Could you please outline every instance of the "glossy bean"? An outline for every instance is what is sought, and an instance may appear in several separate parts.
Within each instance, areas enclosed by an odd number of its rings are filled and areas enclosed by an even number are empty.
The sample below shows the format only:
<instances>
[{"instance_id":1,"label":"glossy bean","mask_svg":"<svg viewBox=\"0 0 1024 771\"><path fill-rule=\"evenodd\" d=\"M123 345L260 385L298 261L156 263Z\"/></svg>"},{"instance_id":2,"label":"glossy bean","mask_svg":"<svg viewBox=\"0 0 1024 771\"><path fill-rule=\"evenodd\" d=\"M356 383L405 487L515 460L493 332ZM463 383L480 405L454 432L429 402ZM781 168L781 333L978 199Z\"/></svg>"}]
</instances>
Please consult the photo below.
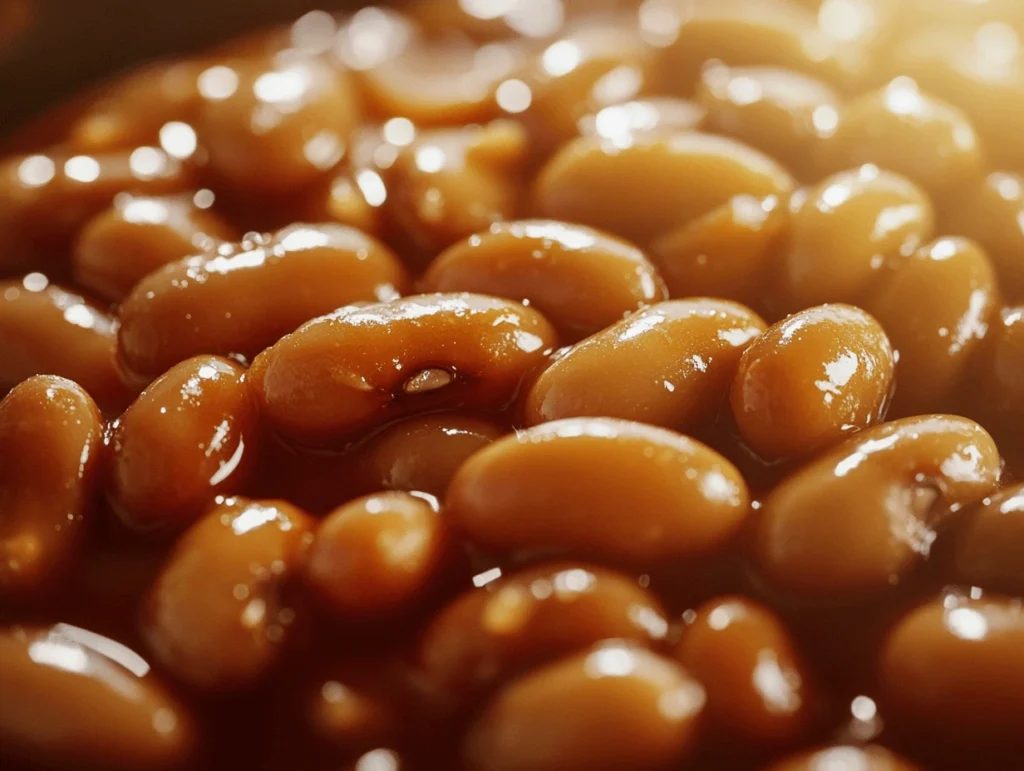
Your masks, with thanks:
<instances>
[{"instance_id":1,"label":"glossy bean","mask_svg":"<svg viewBox=\"0 0 1024 771\"><path fill-rule=\"evenodd\" d=\"M621 240L589 228L551 221L529 220L495 225L486 232L477 234L445 251L431 263L421 281L423 291L434 292L468 291L516 300L535 308L554 324L564 342L572 342L600 331L640 308L666 298L666 292L657 271L640 250Z\"/></svg>"},{"instance_id":2,"label":"glossy bean","mask_svg":"<svg viewBox=\"0 0 1024 771\"><path fill-rule=\"evenodd\" d=\"M989 435L975 423L964 418L948 416L924 416L895 421L864 431L791 475L763 501L754 539L754 556L759 569L771 583L794 594L814 598L834 598L884 590L897 584L919 563L930 555L938 527L952 512L981 499L996 489L1000 470L999 453Z\"/></svg>"},{"instance_id":3,"label":"glossy bean","mask_svg":"<svg viewBox=\"0 0 1024 771\"><path fill-rule=\"evenodd\" d=\"M1024 596L1024 562L1019 558L1024 552L1024 483L1012 488L1001 491L985 499L959 522L951 534L954 562L957 579L971 585Z\"/></svg>"},{"instance_id":4,"label":"glossy bean","mask_svg":"<svg viewBox=\"0 0 1024 771\"><path fill-rule=\"evenodd\" d=\"M862 747L854 746L836 745L791 756L765 767L763 771L819 771L823 769L839 771L920 771L919 767L880 746L870 745Z\"/></svg>"},{"instance_id":5,"label":"glossy bean","mask_svg":"<svg viewBox=\"0 0 1024 771\"><path fill-rule=\"evenodd\" d=\"M120 307L119 357L125 368L143 380L153 378L180 361L199 354L239 354L250 359L308 320L355 302L390 300L407 288L408 276L392 252L376 240L344 225L295 225L282 229L269 240L242 243L238 248L192 257L168 265L140 281Z\"/></svg>"},{"instance_id":6,"label":"glossy bean","mask_svg":"<svg viewBox=\"0 0 1024 771\"><path fill-rule=\"evenodd\" d=\"M663 302L629 317L577 345L540 374L528 394L525 405L525 419L528 426L564 418L587 417L615 417L676 429L698 426L711 420L738 368L741 354L765 330L765 323L750 309L725 301L700 299Z\"/></svg>"},{"instance_id":7,"label":"glossy bean","mask_svg":"<svg viewBox=\"0 0 1024 771\"><path fill-rule=\"evenodd\" d=\"M446 498L445 513L473 542L502 553L573 553L616 561L647 562L702 554L722 549L745 521L749 505L747 487L733 464L697 441L666 430L631 422L608 419L571 419L541 425L500 440L472 456L455 475Z\"/></svg>"},{"instance_id":8,"label":"glossy bean","mask_svg":"<svg viewBox=\"0 0 1024 771\"><path fill-rule=\"evenodd\" d=\"M290 585L298 576L305 553L313 538L312 523L308 516L286 503L229 499L191 527L180 540L154 584L143 609L141 631L154 658L176 679L197 690L219 692L254 685L265 678L281 656L298 612Z\"/></svg>"},{"instance_id":9,"label":"glossy bean","mask_svg":"<svg viewBox=\"0 0 1024 771\"><path fill-rule=\"evenodd\" d=\"M277 431L299 441L320 442L340 438L411 413L448 408L500 409L512 401L523 375L540 363L546 351L555 345L555 332L539 313L511 302L469 294L438 294L417 296L358 308L344 309L308 323L260 355L252 365L251 382L266 419Z\"/></svg>"},{"instance_id":10,"label":"glossy bean","mask_svg":"<svg viewBox=\"0 0 1024 771\"><path fill-rule=\"evenodd\" d=\"M1021 438L1024 434L1024 306L1003 307L992 319L983 348L978 359L978 365L983 375L976 381L966 377L964 384L969 405L994 432L1014 443L1021 444Z\"/></svg>"},{"instance_id":11,"label":"glossy bean","mask_svg":"<svg viewBox=\"0 0 1024 771\"><path fill-rule=\"evenodd\" d=\"M744 351L731 388L730 401L739 430L752 449L767 459L809 455L838 443L847 435L881 422L885 417L894 384L895 357L885 331L870 314L848 305L824 305L797 313L771 327Z\"/></svg>"},{"instance_id":12,"label":"glossy bean","mask_svg":"<svg viewBox=\"0 0 1024 771\"><path fill-rule=\"evenodd\" d=\"M98 471L103 461L104 422L95 403L83 389L71 381L51 376L37 376L21 382L0 403L0 590L0 597L16 596L50 588L66 576L83 552L97 491Z\"/></svg>"},{"instance_id":13,"label":"glossy bean","mask_svg":"<svg viewBox=\"0 0 1024 771\"><path fill-rule=\"evenodd\" d=\"M253 467L260 440L260 421L246 384L244 366L220 357L199 356L175 366L149 386L111 427L109 441L111 458L107 483L107 496L116 515L133 530L178 532L200 517L218 496L240 491Z\"/></svg>"},{"instance_id":14,"label":"glossy bean","mask_svg":"<svg viewBox=\"0 0 1024 771\"><path fill-rule=\"evenodd\" d=\"M641 98L607 106L585 115L577 121L577 129L580 135L586 137L596 137L626 146L639 137L650 135L665 135L702 129L706 121L706 110L694 101L673 97L654 97Z\"/></svg>"}]
</instances>

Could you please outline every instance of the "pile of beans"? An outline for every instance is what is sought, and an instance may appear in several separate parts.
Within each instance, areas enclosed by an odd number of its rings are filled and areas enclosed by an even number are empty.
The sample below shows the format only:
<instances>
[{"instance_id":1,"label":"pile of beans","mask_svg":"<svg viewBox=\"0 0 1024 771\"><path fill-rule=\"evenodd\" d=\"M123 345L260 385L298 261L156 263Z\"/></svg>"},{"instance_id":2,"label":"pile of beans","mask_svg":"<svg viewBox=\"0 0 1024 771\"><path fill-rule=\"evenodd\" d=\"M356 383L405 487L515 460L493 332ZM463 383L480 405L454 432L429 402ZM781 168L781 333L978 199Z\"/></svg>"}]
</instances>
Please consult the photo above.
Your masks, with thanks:
<instances>
[{"instance_id":1,"label":"pile of beans","mask_svg":"<svg viewBox=\"0 0 1024 771\"><path fill-rule=\"evenodd\" d=\"M9 138L0 165L0 653L0 763L5 769L401 771L910 771L1005 771L1024 767L1024 125L1024 3L1014 0L417 0L400 9L372 7L341 18L320 12L199 54L149 65L90 91Z\"/></svg>"}]
</instances>

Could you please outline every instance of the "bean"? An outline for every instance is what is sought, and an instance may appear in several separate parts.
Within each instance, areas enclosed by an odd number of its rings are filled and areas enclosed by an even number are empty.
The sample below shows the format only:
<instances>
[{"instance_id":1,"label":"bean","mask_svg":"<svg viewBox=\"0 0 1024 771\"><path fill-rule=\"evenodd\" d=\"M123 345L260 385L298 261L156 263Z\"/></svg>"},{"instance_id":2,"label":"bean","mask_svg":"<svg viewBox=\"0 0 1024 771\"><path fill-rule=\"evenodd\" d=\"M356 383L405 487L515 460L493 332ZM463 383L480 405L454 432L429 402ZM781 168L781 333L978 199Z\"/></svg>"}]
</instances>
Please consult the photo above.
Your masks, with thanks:
<instances>
[{"instance_id":1,"label":"bean","mask_svg":"<svg viewBox=\"0 0 1024 771\"><path fill-rule=\"evenodd\" d=\"M676 429L693 427L711 420L738 367L743 350L766 328L764 322L748 308L726 301L699 299L660 303L623 320L577 345L540 375L526 397L525 414L528 426L570 417L615 417Z\"/></svg>"},{"instance_id":2,"label":"bean","mask_svg":"<svg viewBox=\"0 0 1024 771\"><path fill-rule=\"evenodd\" d=\"M891 344L879 323L867 313L847 305L824 305L797 313L771 327L744 351L731 388L731 406L742 436L756 452L769 459L808 455L834 445L851 433L883 421L893 390L895 362Z\"/></svg>"},{"instance_id":3,"label":"bean","mask_svg":"<svg viewBox=\"0 0 1024 771\"><path fill-rule=\"evenodd\" d=\"M421 281L422 291L433 292L469 291L515 300L536 308L556 326L563 341L571 342L593 334L618 321L629 313L668 297L657 271L641 251L626 242L590 228L551 221L529 220L494 225L486 232L477 234L445 251L431 263Z\"/></svg>"},{"instance_id":4,"label":"bean","mask_svg":"<svg viewBox=\"0 0 1024 771\"><path fill-rule=\"evenodd\" d=\"M392 252L376 240L346 226L294 224L280 231L268 241L244 242L238 248L189 258L170 264L141 280L120 307L119 356L125 367L141 379L155 377L180 361L199 354L239 354L250 359L305 322L353 302L391 299L406 289L409 277Z\"/></svg>"},{"instance_id":5,"label":"bean","mask_svg":"<svg viewBox=\"0 0 1024 771\"><path fill-rule=\"evenodd\" d=\"M1019 557L1024 551L1024 483L986 498L958 524L952 535L956 578L972 585L1024 596L1024 564Z\"/></svg>"},{"instance_id":6,"label":"bean","mask_svg":"<svg viewBox=\"0 0 1024 771\"><path fill-rule=\"evenodd\" d=\"M690 556L719 550L738 531L748 514L748 492L740 473L724 458L697 441L663 429L612 419L571 419L542 425L500 440L472 456L456 474L446 497L445 514L477 544L504 553L575 553L615 561L646 562Z\"/></svg>"},{"instance_id":7,"label":"bean","mask_svg":"<svg viewBox=\"0 0 1024 771\"><path fill-rule=\"evenodd\" d=\"M972 410L980 415L984 423L1012 443L1021 444L1021 438L1024 434L1024 305L1004 308L990 320L991 324L978 359L978 365L983 375L977 379L965 378L964 384Z\"/></svg>"},{"instance_id":8,"label":"bean","mask_svg":"<svg viewBox=\"0 0 1024 771\"><path fill-rule=\"evenodd\" d=\"M555 342L554 330L538 312L507 301L469 294L439 294L418 296L357 308L344 309L306 324L255 359L250 378L264 416L278 432L302 442L319 442L340 438L411 413L450 408L500 409L511 401L524 374L537 365Z\"/></svg>"},{"instance_id":9,"label":"bean","mask_svg":"<svg viewBox=\"0 0 1024 771\"><path fill-rule=\"evenodd\" d=\"M760 197L787 194L795 184L789 174L772 159L747 146L727 138L697 133L678 133L664 136L644 135L622 148L596 137L582 137L565 144L541 171L534 186L534 207L541 216L596 227L646 247L655 239L710 212L729 201L734 196L744 194Z\"/></svg>"},{"instance_id":10,"label":"bean","mask_svg":"<svg viewBox=\"0 0 1024 771\"><path fill-rule=\"evenodd\" d=\"M702 685L707 693L706 720L722 741L741 745L744 750L784 745L805 739L815 726L818 703L808 668L801 659L790 634L777 616L770 610L742 597L727 597L712 600L696 610L695 618L684 630L675 656Z\"/></svg>"},{"instance_id":11,"label":"bean","mask_svg":"<svg viewBox=\"0 0 1024 771\"><path fill-rule=\"evenodd\" d=\"M818 749L792 756L766 767L763 771L822 771L826 769L837 771L920 771L919 767L879 746L871 745L863 747L837 745L828 748Z\"/></svg>"},{"instance_id":12,"label":"bean","mask_svg":"<svg viewBox=\"0 0 1024 771\"><path fill-rule=\"evenodd\" d=\"M879 664L879 678L884 690L886 715L891 724L913 734L923 731L934 738L936 726L954 724L958 731L942 733L941 744L959 743L969 747L1020 746L1020 717L1024 712L1024 607L1020 598L1005 598L994 595L975 599L950 593L909 613L891 632L883 648Z\"/></svg>"},{"instance_id":13,"label":"bean","mask_svg":"<svg viewBox=\"0 0 1024 771\"><path fill-rule=\"evenodd\" d=\"M415 600L422 599L441 572L449 540L446 526L434 502L402 492L390 492L371 495L353 501L335 510L318 527L305 564L304 573L307 584L335 614L351 618L379 618L408 608Z\"/></svg>"},{"instance_id":14,"label":"bean","mask_svg":"<svg viewBox=\"0 0 1024 771\"><path fill-rule=\"evenodd\" d=\"M700 130L704 126L706 119L706 110L694 101L673 97L656 97L641 98L597 109L585 115L577 121L577 129L580 135L586 137L596 137L626 145L645 135L670 134Z\"/></svg>"},{"instance_id":15,"label":"bean","mask_svg":"<svg viewBox=\"0 0 1024 771\"><path fill-rule=\"evenodd\" d=\"M602 568L579 563L554 563L528 568L459 596L432 619L419 645L419 659L427 676L442 690L456 697L475 695L487 688L539 665L585 649L605 639L621 639L652 647L661 646L668 631L668 621L657 599L627 576Z\"/></svg>"},{"instance_id":16,"label":"bean","mask_svg":"<svg viewBox=\"0 0 1024 771\"><path fill-rule=\"evenodd\" d=\"M260 422L245 382L245 369L231 360L203 355L178 364L148 387L111 427L109 440L111 456L107 486L108 498L117 516L134 530L178 532L201 516L217 496L238 492L245 483L255 460L260 437Z\"/></svg>"},{"instance_id":17,"label":"bean","mask_svg":"<svg viewBox=\"0 0 1024 771\"><path fill-rule=\"evenodd\" d=\"M12 756L49 767L67 769L102 768L114 771L136 771L179 768L191 758L196 738L191 718L149 673L150 667L137 653L114 641L73 625L59 624L45 629L8 628L0 632L0 724L0 739L7 761Z\"/></svg>"},{"instance_id":18,"label":"bean","mask_svg":"<svg viewBox=\"0 0 1024 771\"><path fill-rule=\"evenodd\" d=\"M131 397L117 369L115 356L117 321L102 309L84 297L51 283L40 273L31 273L19 281L0 283L0 392L4 392L33 375L50 374L65 377L78 383L93 397L106 413L119 413Z\"/></svg>"},{"instance_id":19,"label":"bean","mask_svg":"<svg viewBox=\"0 0 1024 771\"><path fill-rule=\"evenodd\" d=\"M764 500L754 538L754 555L761 572L776 586L792 593L813 598L827 598L883 590L900 582L919 562L928 557L936 535L935 529L949 514L992 493L998 484L1000 461L998 451L988 434L971 420L949 416L922 416L892 422L863 431L791 475Z\"/></svg>"},{"instance_id":20,"label":"bean","mask_svg":"<svg viewBox=\"0 0 1024 771\"><path fill-rule=\"evenodd\" d=\"M177 197L153 197L125 195L116 197L113 205L88 222L77 238L72 255L72 270L76 283L104 298L116 302L122 300L142 278L158 268L194 253L213 250L223 242L237 239L237 233L216 214L197 207L190 199Z\"/></svg>"},{"instance_id":21,"label":"bean","mask_svg":"<svg viewBox=\"0 0 1024 771\"><path fill-rule=\"evenodd\" d=\"M927 244L908 258L897 263L865 306L881 323L899 355L897 384L891 413L897 416L921 414L951 407L953 393L979 347L997 311L999 300L997 277L989 259L977 244L964 238L942 238Z\"/></svg>"},{"instance_id":22,"label":"bean","mask_svg":"<svg viewBox=\"0 0 1024 771\"><path fill-rule=\"evenodd\" d=\"M615 642L536 670L505 688L488 706L466 739L465 748L469 768L491 771L610 771L623 768L651 771L676 764L693 748L705 695L699 684L677 664L647 651Z\"/></svg>"},{"instance_id":23,"label":"bean","mask_svg":"<svg viewBox=\"0 0 1024 771\"><path fill-rule=\"evenodd\" d=\"M15 596L49 588L61 580L81 556L97 490L97 476L103 453L104 422L93 400L76 383L53 376L37 376L21 382L0 403L0 578L0 596Z\"/></svg>"},{"instance_id":24,"label":"bean","mask_svg":"<svg viewBox=\"0 0 1024 771\"><path fill-rule=\"evenodd\" d=\"M279 659L298 614L289 586L299 573L304 553L313 539L312 524L308 516L286 503L229 499L200 520L182 536L152 588L143 611L141 629L153 657L178 680L200 691L219 692L253 685L264 679Z\"/></svg>"}]
</instances>

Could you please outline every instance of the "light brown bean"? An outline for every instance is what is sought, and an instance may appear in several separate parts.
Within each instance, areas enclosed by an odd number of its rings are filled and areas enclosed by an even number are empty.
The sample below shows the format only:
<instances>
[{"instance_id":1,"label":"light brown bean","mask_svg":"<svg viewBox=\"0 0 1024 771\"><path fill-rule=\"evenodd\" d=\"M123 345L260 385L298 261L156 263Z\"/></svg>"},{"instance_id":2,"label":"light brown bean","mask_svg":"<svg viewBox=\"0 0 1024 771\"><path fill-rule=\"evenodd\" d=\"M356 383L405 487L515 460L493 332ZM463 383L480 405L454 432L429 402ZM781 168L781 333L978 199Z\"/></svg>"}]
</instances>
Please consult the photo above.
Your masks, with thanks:
<instances>
[{"instance_id":1,"label":"light brown bean","mask_svg":"<svg viewBox=\"0 0 1024 771\"><path fill-rule=\"evenodd\" d=\"M744 306L720 300L697 299L662 302L627 318L584 341L557 360L537 378L526 398L525 421L529 425L573 417L614 417L676 429L690 428L711 421L737 371L742 353L766 328L762 319Z\"/></svg>"},{"instance_id":2,"label":"light brown bean","mask_svg":"<svg viewBox=\"0 0 1024 771\"><path fill-rule=\"evenodd\" d=\"M951 534L955 570L958 580L987 589L1024 596L1024 563L1019 556L1024 553L1024 483L1015 487L1001 491L985 499L957 525Z\"/></svg>"},{"instance_id":3,"label":"light brown bean","mask_svg":"<svg viewBox=\"0 0 1024 771\"><path fill-rule=\"evenodd\" d=\"M936 536L935 529L950 513L979 500L997 489L1000 470L1000 456L990 436L973 421L954 416L922 416L892 422L866 430L794 473L768 496L761 508L754 539L754 558L763 575L778 588L809 598L832 599L892 588L929 554Z\"/></svg>"},{"instance_id":4,"label":"light brown bean","mask_svg":"<svg viewBox=\"0 0 1024 771\"><path fill-rule=\"evenodd\" d=\"M296 440L315 443L339 439L408 414L450 408L501 409L513 399L523 376L542 361L546 351L555 345L555 332L541 314L515 303L471 294L438 294L409 297L391 302L342 310L306 324L259 356L251 369L251 382L266 419L275 430Z\"/></svg>"},{"instance_id":5,"label":"light brown bean","mask_svg":"<svg viewBox=\"0 0 1024 771\"><path fill-rule=\"evenodd\" d=\"M976 412L985 424L1009 443L1021 444L1021 438L1024 434L1024 305L1003 308L993 319L977 361L982 375L976 380L965 376L964 387L968 393L967 400L972 412Z\"/></svg>"},{"instance_id":6,"label":"light brown bean","mask_svg":"<svg viewBox=\"0 0 1024 771\"><path fill-rule=\"evenodd\" d=\"M623 145L628 145L638 137L647 135L670 134L700 130L706 122L706 110L695 102L683 98L653 96L611 105L585 115L577 121L577 129L580 135L586 137L596 137Z\"/></svg>"},{"instance_id":7,"label":"light brown bean","mask_svg":"<svg viewBox=\"0 0 1024 771\"><path fill-rule=\"evenodd\" d=\"M722 548L745 522L749 506L747 487L737 469L724 458L697 441L663 429L620 420L584 418L547 423L500 440L472 456L457 473L449 489L445 506L447 517L475 543L502 553L570 553L622 562L647 562L709 553Z\"/></svg>"}]
</instances>

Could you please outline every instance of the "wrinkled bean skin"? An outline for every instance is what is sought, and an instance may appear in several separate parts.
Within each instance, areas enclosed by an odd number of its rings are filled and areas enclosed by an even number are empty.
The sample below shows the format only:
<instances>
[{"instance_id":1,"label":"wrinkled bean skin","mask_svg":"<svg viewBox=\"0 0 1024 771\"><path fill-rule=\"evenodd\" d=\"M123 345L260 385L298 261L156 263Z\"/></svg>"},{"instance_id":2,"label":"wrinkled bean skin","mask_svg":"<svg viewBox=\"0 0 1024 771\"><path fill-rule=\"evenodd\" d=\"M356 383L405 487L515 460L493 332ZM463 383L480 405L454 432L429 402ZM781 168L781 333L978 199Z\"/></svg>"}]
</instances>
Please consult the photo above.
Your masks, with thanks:
<instances>
[{"instance_id":1,"label":"wrinkled bean skin","mask_svg":"<svg viewBox=\"0 0 1024 771\"><path fill-rule=\"evenodd\" d=\"M794 311L825 303L858 303L872 287L888 259L908 255L930 238L934 227L933 207L926 194L908 179L870 165L827 177L792 203L790 236L780 257L776 280L783 310Z\"/></svg>"},{"instance_id":2,"label":"wrinkled bean skin","mask_svg":"<svg viewBox=\"0 0 1024 771\"><path fill-rule=\"evenodd\" d=\"M581 137L564 145L540 172L534 187L534 208L545 217L593 226L629 240L644 248L654 240L712 211L740 194L758 197L786 194L794 188L794 180L778 163L752 148L728 138L698 133L679 133L663 136L638 136L623 149L596 137Z\"/></svg>"},{"instance_id":3,"label":"wrinkled bean skin","mask_svg":"<svg viewBox=\"0 0 1024 771\"><path fill-rule=\"evenodd\" d=\"M472 771L610 771L623 768L650 771L669 767L692 750L705 695L699 684L677 664L647 651L613 643L533 671L501 691L487 707L465 741L465 753Z\"/></svg>"},{"instance_id":4,"label":"wrinkled bean skin","mask_svg":"<svg viewBox=\"0 0 1024 771\"><path fill-rule=\"evenodd\" d=\"M809 598L835 598L885 590L900 582L931 550L936 528L950 513L981 499L998 487L1000 456L990 436L976 423L956 416L924 416L899 420L866 430L791 475L764 500L754 535L754 559L766 579L780 589Z\"/></svg>"},{"instance_id":5,"label":"wrinkled bean skin","mask_svg":"<svg viewBox=\"0 0 1024 771\"><path fill-rule=\"evenodd\" d=\"M636 421L678 430L706 423L713 415L738 367L742 353L766 328L762 319L744 306L720 300L697 299L662 302L627 318L584 341L557 360L537 378L525 401L525 420L528 426L565 418L588 417L610 417Z\"/></svg>"},{"instance_id":6,"label":"wrinkled bean skin","mask_svg":"<svg viewBox=\"0 0 1024 771\"><path fill-rule=\"evenodd\" d=\"M978 413L984 424L1012 443L1021 445L1024 434L1024 305L1004 308L990 320L990 327L978 359L978 367L985 374L976 381L966 378L964 384L972 410Z\"/></svg>"},{"instance_id":7,"label":"wrinkled bean skin","mask_svg":"<svg viewBox=\"0 0 1024 771\"><path fill-rule=\"evenodd\" d=\"M103 459L104 422L97 406L85 391L71 381L52 376L37 376L20 383L0 403L0 597L14 597L48 589L63 579L82 554L97 491L98 472Z\"/></svg>"},{"instance_id":8,"label":"wrinkled bean skin","mask_svg":"<svg viewBox=\"0 0 1024 771\"><path fill-rule=\"evenodd\" d=\"M895 364L893 350L884 330L871 315L848 305L824 305L797 313L771 327L744 351L729 394L733 412L742 436L756 452L766 458L784 458L808 455L838 443L848 434L879 423L884 419L893 387Z\"/></svg>"},{"instance_id":9,"label":"wrinkled bean skin","mask_svg":"<svg viewBox=\"0 0 1024 771\"><path fill-rule=\"evenodd\" d=\"M199 208L186 198L129 196L125 195L117 198L112 206L88 222L78 236L72 255L72 272L77 283L107 300L118 302L128 295L136 284L149 273L165 265L195 253L213 249L222 243L237 239L238 234L216 214Z\"/></svg>"},{"instance_id":10,"label":"wrinkled bean skin","mask_svg":"<svg viewBox=\"0 0 1024 771\"><path fill-rule=\"evenodd\" d=\"M309 517L285 502L263 502L229 499L191 527L179 541L154 584L143 608L141 631L154 658L179 681L195 689L215 693L254 685L266 677L281 655L291 627L296 623L297 609L291 599L290 582L297 578L305 552L314 537Z\"/></svg>"},{"instance_id":11,"label":"wrinkled bean skin","mask_svg":"<svg viewBox=\"0 0 1024 771\"><path fill-rule=\"evenodd\" d=\"M534 220L498 224L445 251L430 264L420 283L423 292L475 292L522 302L540 311L558 329L562 342L573 342L598 332L640 308L667 298L667 293L657 271L640 250L621 240L589 228L551 221Z\"/></svg>"},{"instance_id":12,"label":"wrinkled bean skin","mask_svg":"<svg viewBox=\"0 0 1024 771\"><path fill-rule=\"evenodd\" d=\"M704 554L722 548L745 521L750 503L745 482L730 462L697 441L666 430L621 420L584 418L547 423L499 440L470 458L455 475L446 498L445 511L450 520L475 543L501 553L569 553L621 562L647 562Z\"/></svg>"},{"instance_id":13,"label":"wrinkled bean skin","mask_svg":"<svg viewBox=\"0 0 1024 771\"><path fill-rule=\"evenodd\" d=\"M0 283L0 392L4 392L31 376L45 374L65 377L81 385L97 402L105 413L119 413L130 400L131 394L123 382L116 365L116 344L117 322L108 313L86 298L49 282L40 274L30 274L20 281Z\"/></svg>"},{"instance_id":14,"label":"wrinkled bean skin","mask_svg":"<svg viewBox=\"0 0 1024 771\"><path fill-rule=\"evenodd\" d=\"M764 771L822 771L827 768L839 771L921 771L919 767L881 747L872 745L861 747L839 745L789 757L765 767Z\"/></svg>"},{"instance_id":15,"label":"wrinkled bean skin","mask_svg":"<svg viewBox=\"0 0 1024 771\"><path fill-rule=\"evenodd\" d=\"M254 463L260 440L260 421L246 384L244 367L231 360L210 356L199 356L176 365L147 388L120 418L112 424L109 440L111 458L107 483L108 500L119 519L134 530L179 532L202 515L217 496L238 492L244 485Z\"/></svg>"},{"instance_id":16,"label":"wrinkled bean skin","mask_svg":"<svg viewBox=\"0 0 1024 771\"><path fill-rule=\"evenodd\" d=\"M468 294L417 295L396 301L343 310L310 322L257 357L250 373L252 387L266 419L279 433L299 441L315 443L335 440L413 412L427 412L445 408L501 409L513 399L522 377L555 345L556 335L549 323L537 312L512 302Z\"/></svg>"},{"instance_id":17,"label":"wrinkled bean skin","mask_svg":"<svg viewBox=\"0 0 1024 771\"><path fill-rule=\"evenodd\" d=\"M796 651L794 641L780 619L770 610L742 597L727 597L714 600L697 609L695 618L683 631L674 655L702 685L707 693L705 719L722 741L741 744L744 750L785 745L804 739L814 727L817 697L807 668ZM773 687L763 685L770 679Z\"/></svg>"},{"instance_id":18,"label":"wrinkled bean skin","mask_svg":"<svg viewBox=\"0 0 1024 771\"><path fill-rule=\"evenodd\" d=\"M403 492L389 492L366 496L338 508L319 524L303 569L306 583L333 613L348 618L378 618L407 609L414 601L424 596L441 571L449 540L447 528L434 503Z\"/></svg>"},{"instance_id":19,"label":"wrinkled bean skin","mask_svg":"<svg viewBox=\"0 0 1024 771\"><path fill-rule=\"evenodd\" d=\"M953 544L956 578L973 586L1024 596L1024 560L1020 559L1024 551L1024 483L1002 491L983 500L977 508L964 516L950 536Z\"/></svg>"},{"instance_id":20,"label":"wrinkled bean skin","mask_svg":"<svg viewBox=\"0 0 1024 771\"><path fill-rule=\"evenodd\" d=\"M1004 598L993 594L975 600L962 595L948 594L919 608L901 620L890 633L881 653L878 676L885 696L882 706L889 722L910 734L922 730L945 745L1020 747L1020 717L1024 712L1024 607L1020 598ZM958 729L935 737L936 726L954 723Z\"/></svg>"},{"instance_id":21,"label":"wrinkled bean skin","mask_svg":"<svg viewBox=\"0 0 1024 771\"><path fill-rule=\"evenodd\" d=\"M950 408L954 391L982 342L999 304L998 281L990 261L977 244L962 238L942 238L923 247L908 258L898 262L882 281L877 291L864 305L880 321L899 356L896 391L891 412L894 417L927 413ZM929 298L928 302L919 302L922 297Z\"/></svg>"},{"instance_id":22,"label":"wrinkled bean skin","mask_svg":"<svg viewBox=\"0 0 1024 771\"><path fill-rule=\"evenodd\" d=\"M605 639L621 639L656 648L663 643L669 624L657 599L627 576L599 567L570 562L540 565L522 570L485 587L470 590L441 610L428 625L419 646L419 660L426 674L444 691L458 697L475 695L487 687L558 658L585 649Z\"/></svg>"},{"instance_id":23,"label":"wrinkled bean skin","mask_svg":"<svg viewBox=\"0 0 1024 771\"><path fill-rule=\"evenodd\" d=\"M295 225L282 229L270 241L244 242L237 249L187 258L164 267L141 280L120 307L119 357L126 369L143 379L154 377L180 361L199 354L240 354L250 359L304 322L354 302L389 300L405 291L409 280L406 272L390 249L367 235L342 225Z\"/></svg>"},{"instance_id":24,"label":"wrinkled bean skin","mask_svg":"<svg viewBox=\"0 0 1024 771\"><path fill-rule=\"evenodd\" d=\"M166 692L149 672L149 665L134 652L117 643L77 627L60 624L47 629L7 628L0 633L0 738L5 759L20 758L57 769L107 769L111 771L155 771L185 767L192 754L196 737L190 716Z\"/></svg>"}]
</instances>

